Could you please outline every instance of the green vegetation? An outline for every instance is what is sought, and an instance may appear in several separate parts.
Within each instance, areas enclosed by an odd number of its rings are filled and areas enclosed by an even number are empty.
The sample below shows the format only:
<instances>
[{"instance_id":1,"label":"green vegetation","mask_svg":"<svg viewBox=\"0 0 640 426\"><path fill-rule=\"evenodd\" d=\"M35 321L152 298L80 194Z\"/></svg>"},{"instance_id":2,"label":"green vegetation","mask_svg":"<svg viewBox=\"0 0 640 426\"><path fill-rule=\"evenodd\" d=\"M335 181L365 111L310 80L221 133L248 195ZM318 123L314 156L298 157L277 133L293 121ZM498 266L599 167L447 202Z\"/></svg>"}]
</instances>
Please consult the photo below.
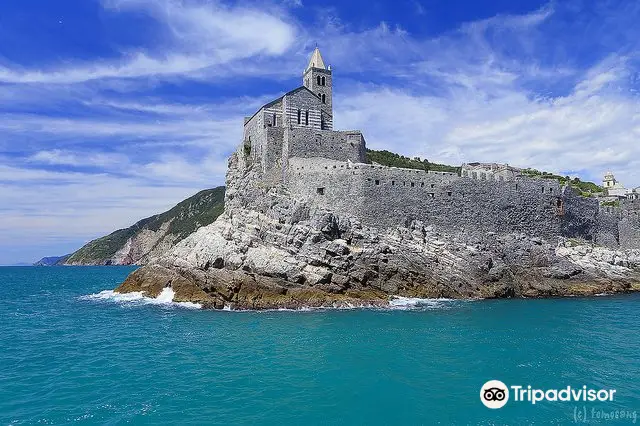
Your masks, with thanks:
<instances>
[{"instance_id":1,"label":"green vegetation","mask_svg":"<svg viewBox=\"0 0 640 426\"><path fill-rule=\"evenodd\" d=\"M414 157L413 159L390 152L385 150L381 151L371 150L367 149L367 162L370 163L374 162L386 166L432 171L448 172L460 174L460 167L457 167L429 162L427 159L421 159L418 157Z\"/></svg>"},{"instance_id":2,"label":"green vegetation","mask_svg":"<svg viewBox=\"0 0 640 426\"><path fill-rule=\"evenodd\" d=\"M611 207L620 207L620 201L608 201L601 203L602 206Z\"/></svg>"},{"instance_id":3,"label":"green vegetation","mask_svg":"<svg viewBox=\"0 0 640 426\"><path fill-rule=\"evenodd\" d=\"M176 242L181 240L199 228L213 222L224 211L224 186L212 189L204 190L181 202L167 212L147 218L141 220L129 228L118 230L104 237L99 238L90 242L74 253L67 259L67 263L102 263L114 256L117 251L125 245L128 240L144 229L158 231L163 224L170 221L167 233L177 235Z\"/></svg>"},{"instance_id":4,"label":"green vegetation","mask_svg":"<svg viewBox=\"0 0 640 426\"><path fill-rule=\"evenodd\" d=\"M592 182L582 181L578 178L571 179L568 175L565 177L546 172L541 172L541 171L529 168L521 171L526 176L527 176L545 179L553 179L558 181L562 185L568 185L579 190L581 195L586 197L590 197L594 194L603 192L603 188Z\"/></svg>"},{"instance_id":5,"label":"green vegetation","mask_svg":"<svg viewBox=\"0 0 640 426\"><path fill-rule=\"evenodd\" d=\"M367 161L370 163L374 162L385 166L416 169L428 171L434 171L451 172L460 175L460 167L434 163L429 162L427 159L422 159L418 157L410 158L384 150L382 151L371 150L367 149ZM565 177L529 168L521 171L523 175L536 178L549 179L557 180L562 185L569 185L579 191L582 196L587 197L591 197L595 194L603 192L603 188L592 182L582 181L578 178Z\"/></svg>"}]
</instances>

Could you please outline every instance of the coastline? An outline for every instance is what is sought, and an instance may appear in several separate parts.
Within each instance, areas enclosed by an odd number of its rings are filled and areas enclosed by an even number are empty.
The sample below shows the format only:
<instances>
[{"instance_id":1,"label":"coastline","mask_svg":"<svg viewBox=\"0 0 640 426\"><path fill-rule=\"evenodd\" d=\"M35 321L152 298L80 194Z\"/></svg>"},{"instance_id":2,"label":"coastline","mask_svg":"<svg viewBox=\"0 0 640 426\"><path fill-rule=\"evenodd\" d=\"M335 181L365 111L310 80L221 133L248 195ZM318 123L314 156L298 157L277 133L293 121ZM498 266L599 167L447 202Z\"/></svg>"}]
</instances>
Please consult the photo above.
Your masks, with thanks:
<instances>
[{"instance_id":1,"label":"coastline","mask_svg":"<svg viewBox=\"0 0 640 426\"><path fill-rule=\"evenodd\" d=\"M381 308L390 307L394 298L410 298L430 300L442 300L477 301L495 299L532 299L578 297L593 297L640 292L640 280L600 280L588 282L579 281L563 282L532 282L516 288L502 285L482 287L482 292L474 295L463 295L424 286L392 294L375 289L349 290L343 293L332 293L319 289L300 286L296 287L284 287L283 283L263 279L247 278L244 283L227 275L216 283L210 275L207 281L196 284L193 274L185 270L182 275L174 270L155 265L134 271L121 285L114 290L118 294L139 293L150 298L157 298L168 286L174 293L173 302L199 304L203 309L230 310L299 310L321 308Z\"/></svg>"}]
</instances>

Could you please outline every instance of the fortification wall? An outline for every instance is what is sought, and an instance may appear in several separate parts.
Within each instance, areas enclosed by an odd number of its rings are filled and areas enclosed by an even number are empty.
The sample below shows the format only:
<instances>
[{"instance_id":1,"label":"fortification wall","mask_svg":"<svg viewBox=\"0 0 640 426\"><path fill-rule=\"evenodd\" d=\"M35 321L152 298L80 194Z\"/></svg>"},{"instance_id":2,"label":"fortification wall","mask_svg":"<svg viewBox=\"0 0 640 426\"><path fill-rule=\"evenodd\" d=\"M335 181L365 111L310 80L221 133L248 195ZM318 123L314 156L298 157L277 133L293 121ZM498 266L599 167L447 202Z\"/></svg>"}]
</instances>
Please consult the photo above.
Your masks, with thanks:
<instances>
[{"instance_id":1,"label":"fortification wall","mask_svg":"<svg viewBox=\"0 0 640 426\"><path fill-rule=\"evenodd\" d=\"M598 216L598 235L596 242L601 245L614 248L632 249L636 249L640 248L640 202L637 200L623 200L619 207L611 206L600 206Z\"/></svg>"},{"instance_id":2,"label":"fortification wall","mask_svg":"<svg viewBox=\"0 0 640 426\"><path fill-rule=\"evenodd\" d=\"M253 162L260 162L264 172L276 166L281 161L284 138L284 124L281 113L283 104L281 100L267 108L261 110L245 123L244 129L243 142L238 150L242 157L246 157L245 150L249 147L249 155Z\"/></svg>"},{"instance_id":3,"label":"fortification wall","mask_svg":"<svg viewBox=\"0 0 640 426\"><path fill-rule=\"evenodd\" d=\"M622 200L621 205L621 209L624 211L632 213L636 213L640 212L640 199L628 199L626 200Z\"/></svg>"},{"instance_id":4,"label":"fortification wall","mask_svg":"<svg viewBox=\"0 0 640 426\"><path fill-rule=\"evenodd\" d=\"M640 200L632 200L630 199L621 201L621 206L617 213L618 220L619 239L620 247L625 249L640 248Z\"/></svg>"},{"instance_id":5,"label":"fortification wall","mask_svg":"<svg viewBox=\"0 0 640 426\"><path fill-rule=\"evenodd\" d=\"M618 223L620 247L624 249L636 249L640 248L640 219L636 214L631 216L623 217Z\"/></svg>"},{"instance_id":6,"label":"fortification wall","mask_svg":"<svg viewBox=\"0 0 640 426\"><path fill-rule=\"evenodd\" d=\"M364 162L366 158L364 139L359 131L340 131L322 130L306 128L293 128L288 133L288 151L285 155L289 158L297 157L304 158L318 157L324 159L358 162Z\"/></svg>"},{"instance_id":7,"label":"fortification wall","mask_svg":"<svg viewBox=\"0 0 640 426\"><path fill-rule=\"evenodd\" d=\"M264 151L262 159L265 172L266 171L277 167L281 162L284 140L284 127L269 127L266 129L267 141L267 147Z\"/></svg>"},{"instance_id":8,"label":"fortification wall","mask_svg":"<svg viewBox=\"0 0 640 426\"><path fill-rule=\"evenodd\" d=\"M561 218L561 226L560 231L562 236L569 238L578 238L594 242L598 241L599 215L599 204L597 200L583 197L570 187L562 187L562 205L563 210Z\"/></svg>"},{"instance_id":9,"label":"fortification wall","mask_svg":"<svg viewBox=\"0 0 640 426\"><path fill-rule=\"evenodd\" d=\"M597 230L596 243L603 246L608 247L615 248L620 246L620 232L619 225L621 217L619 208L610 207L600 207L599 210L597 220Z\"/></svg>"},{"instance_id":10,"label":"fortification wall","mask_svg":"<svg viewBox=\"0 0 640 426\"><path fill-rule=\"evenodd\" d=\"M435 175L422 171L357 164L350 168L343 162L296 158L290 160L287 185L294 196L311 201L314 205L354 216L366 225L381 227L392 227L405 224L414 218L448 231L474 234L490 232L520 232L534 236L542 236L554 242L564 229L570 229L573 235L593 235L593 230L578 226L572 227L564 221L574 221L573 217L564 219L565 210L563 194L557 181L522 179L511 182L476 180L450 175Z\"/></svg>"},{"instance_id":11,"label":"fortification wall","mask_svg":"<svg viewBox=\"0 0 640 426\"><path fill-rule=\"evenodd\" d=\"M238 149L238 151L243 157L246 147L250 147L250 157L255 161L259 161L265 164L263 160L264 160L268 146L267 132L265 130L264 120L265 116L263 113L258 113L251 118L244 126L243 142Z\"/></svg>"}]
</instances>

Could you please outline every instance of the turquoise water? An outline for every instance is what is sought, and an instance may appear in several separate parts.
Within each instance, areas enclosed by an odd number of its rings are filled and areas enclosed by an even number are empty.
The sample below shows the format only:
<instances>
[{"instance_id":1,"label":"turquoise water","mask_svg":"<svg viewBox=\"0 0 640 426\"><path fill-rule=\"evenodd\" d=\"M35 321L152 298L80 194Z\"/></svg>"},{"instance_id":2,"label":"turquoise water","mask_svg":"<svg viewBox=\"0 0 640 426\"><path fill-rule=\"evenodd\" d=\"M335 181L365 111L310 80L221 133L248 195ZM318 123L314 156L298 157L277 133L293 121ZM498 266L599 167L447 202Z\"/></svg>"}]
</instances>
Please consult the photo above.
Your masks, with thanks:
<instances>
[{"instance_id":1,"label":"turquoise water","mask_svg":"<svg viewBox=\"0 0 640 426\"><path fill-rule=\"evenodd\" d=\"M68 268L0 268L2 332L0 336L0 424L295 424L572 424L575 413L640 412L640 297L636 295L549 300L457 302L431 302L418 309L377 311L367 310L292 312L208 312L167 304L150 304L140 300L118 301L106 294L84 297L116 286L132 268ZM509 403L499 411L485 408L478 397L481 386L489 379L541 388L582 387L617 389L614 402L575 402ZM631 424L630 419L600 422L600 424ZM586 419L596 424L597 418Z\"/></svg>"}]
</instances>

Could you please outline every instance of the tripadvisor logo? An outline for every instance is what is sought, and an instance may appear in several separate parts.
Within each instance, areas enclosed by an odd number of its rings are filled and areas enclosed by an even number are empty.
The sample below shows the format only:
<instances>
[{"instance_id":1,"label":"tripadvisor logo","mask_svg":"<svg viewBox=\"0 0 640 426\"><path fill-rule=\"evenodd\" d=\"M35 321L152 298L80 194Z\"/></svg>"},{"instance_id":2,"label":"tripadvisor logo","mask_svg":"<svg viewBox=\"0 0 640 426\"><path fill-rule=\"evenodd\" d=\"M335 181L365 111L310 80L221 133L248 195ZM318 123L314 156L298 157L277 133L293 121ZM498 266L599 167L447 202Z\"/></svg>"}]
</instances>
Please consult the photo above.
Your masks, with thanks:
<instances>
[{"instance_id":1,"label":"tripadvisor logo","mask_svg":"<svg viewBox=\"0 0 640 426\"><path fill-rule=\"evenodd\" d=\"M539 402L543 401L558 402L598 402L613 401L616 390L610 389L591 389L586 386L579 388L573 388L569 386L560 390L556 389L551 389L545 390L533 388L530 385L525 387L516 385L508 386L498 380L490 380L483 385L480 391L480 399L485 406L491 409L498 409L503 407L509 401L511 393L514 402L528 402L534 405Z\"/></svg>"},{"instance_id":2,"label":"tripadvisor logo","mask_svg":"<svg viewBox=\"0 0 640 426\"><path fill-rule=\"evenodd\" d=\"M480 399L485 406L491 409L498 409L503 407L509 400L509 389L503 382L496 380L490 380L483 385L480 392Z\"/></svg>"}]
</instances>

